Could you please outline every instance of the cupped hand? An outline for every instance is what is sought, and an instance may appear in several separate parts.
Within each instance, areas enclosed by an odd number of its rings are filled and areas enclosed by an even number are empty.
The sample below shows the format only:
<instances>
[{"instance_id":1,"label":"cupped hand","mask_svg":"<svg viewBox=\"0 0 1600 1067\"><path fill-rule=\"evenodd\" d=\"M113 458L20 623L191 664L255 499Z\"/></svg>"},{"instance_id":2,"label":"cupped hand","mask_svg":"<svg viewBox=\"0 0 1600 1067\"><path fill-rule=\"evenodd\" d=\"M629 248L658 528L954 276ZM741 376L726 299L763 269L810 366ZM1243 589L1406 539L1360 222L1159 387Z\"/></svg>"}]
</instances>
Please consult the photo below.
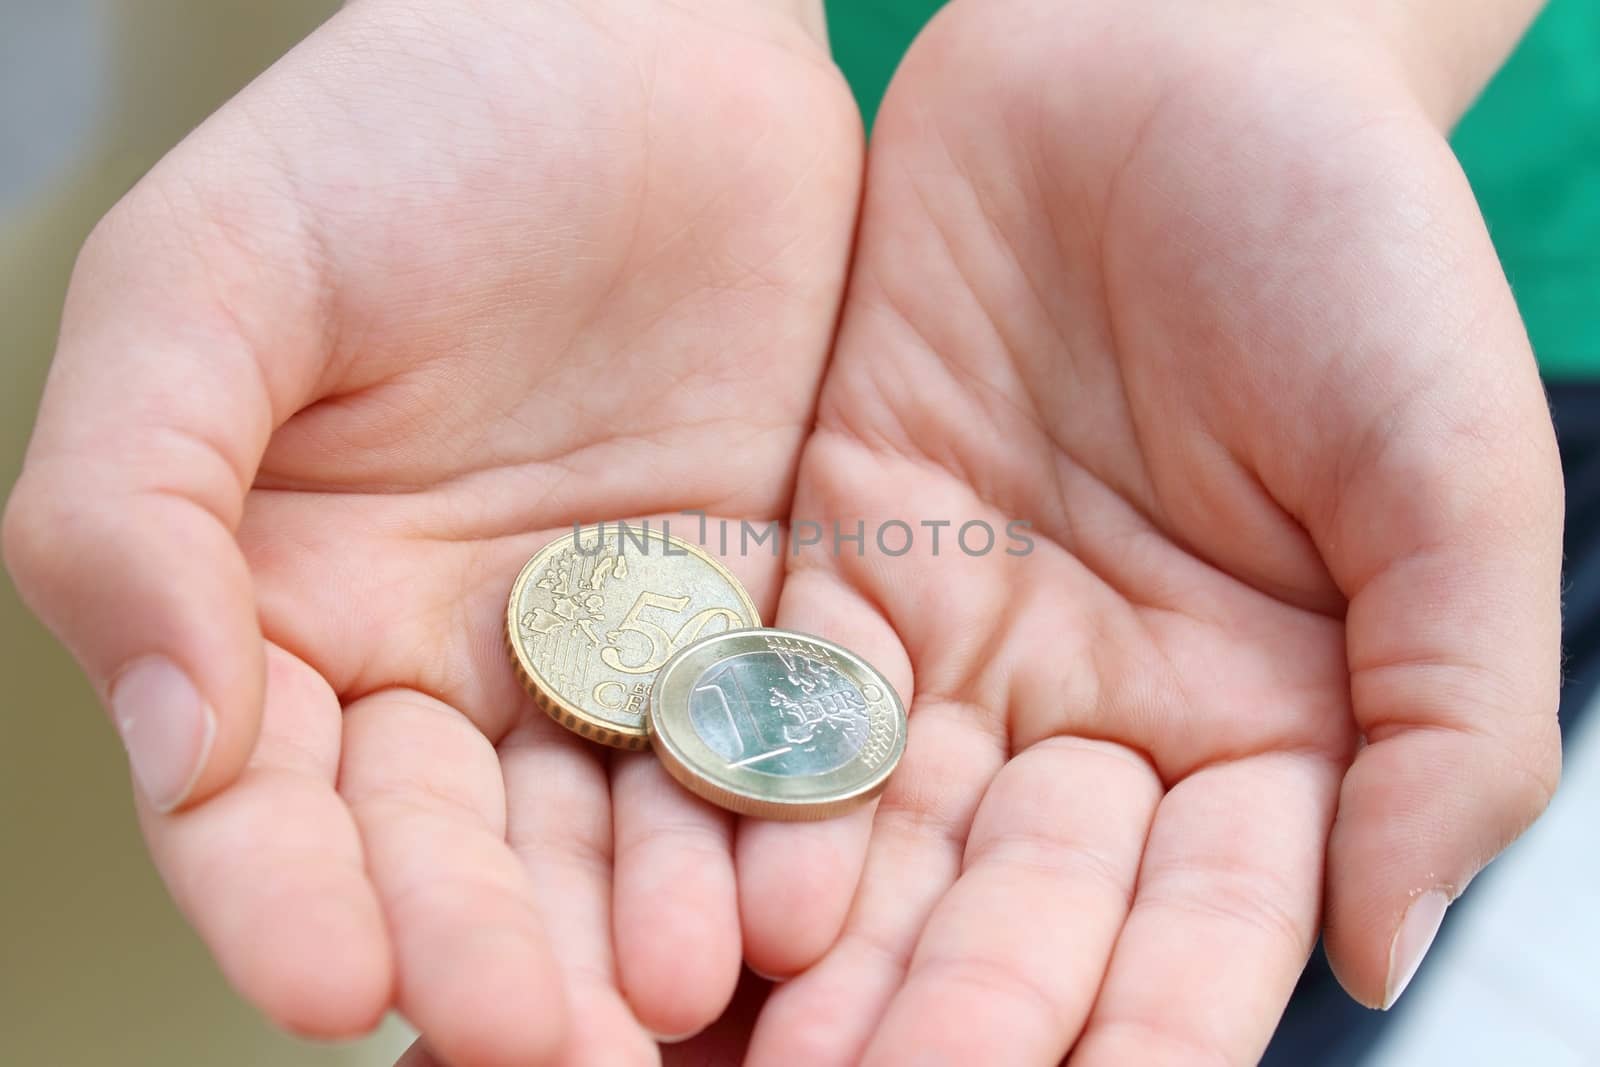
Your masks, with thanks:
<instances>
[{"instance_id":1,"label":"cupped hand","mask_svg":"<svg viewBox=\"0 0 1600 1067\"><path fill-rule=\"evenodd\" d=\"M757 970L783 977L756 1023L749 1063L1228 1063L1256 1062L1321 929L1336 973L1359 1001L1384 1006L1400 993L1449 900L1542 809L1555 785L1561 483L1550 422L1519 318L1465 180L1390 52L1353 24L1294 5L1233 5L1197 16L1182 5L1015 2L954 5L927 30L898 74L873 133L860 238L838 344L800 471L794 515L867 537L801 552L785 582L778 622L852 643L913 695L907 755L875 812L811 828L742 825L737 859L748 958ZM1034 548L985 536L975 519L997 532L1025 519Z\"/></svg>"},{"instance_id":2,"label":"cupped hand","mask_svg":"<svg viewBox=\"0 0 1600 1067\"><path fill-rule=\"evenodd\" d=\"M705 510L716 516L769 520L785 515L844 283L860 173L859 119L820 39L820 12L808 4L727 0L652 5L368 0L345 9L166 158L96 229L76 272L36 436L6 515L7 560L23 594L74 651L107 703L131 751L143 826L161 874L233 983L278 1023L315 1036L357 1033L397 1006L449 1063L653 1061L649 1034L695 1030L721 1010L739 971L730 820L688 801L647 757L615 758L548 723L518 691L503 649L503 599L520 562L575 521ZM740 572L770 617L782 564L754 556Z\"/></svg>"}]
</instances>

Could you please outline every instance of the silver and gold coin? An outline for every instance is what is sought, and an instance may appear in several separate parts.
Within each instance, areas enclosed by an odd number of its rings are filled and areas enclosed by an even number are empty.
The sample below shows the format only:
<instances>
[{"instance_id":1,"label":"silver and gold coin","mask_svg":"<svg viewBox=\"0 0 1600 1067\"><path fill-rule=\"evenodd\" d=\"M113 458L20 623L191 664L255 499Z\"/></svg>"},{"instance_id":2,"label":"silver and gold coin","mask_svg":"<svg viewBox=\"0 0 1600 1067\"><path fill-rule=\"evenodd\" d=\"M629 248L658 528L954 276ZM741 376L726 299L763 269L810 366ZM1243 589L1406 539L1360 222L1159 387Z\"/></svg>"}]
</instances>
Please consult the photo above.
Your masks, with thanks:
<instances>
[{"instance_id":1,"label":"silver and gold coin","mask_svg":"<svg viewBox=\"0 0 1600 1067\"><path fill-rule=\"evenodd\" d=\"M621 748L641 749L647 746L646 710L652 678L674 653L703 636L760 626L759 614L744 587L721 563L694 545L647 526L609 523L572 532L549 543L528 561L513 584L507 608L507 635L512 657L534 702L555 720L584 737Z\"/></svg>"},{"instance_id":2,"label":"silver and gold coin","mask_svg":"<svg viewBox=\"0 0 1600 1067\"><path fill-rule=\"evenodd\" d=\"M906 738L906 713L889 681L857 655L834 643L803 633L765 629L715 634L682 649L658 672L650 693L648 724L652 745L665 767L681 785L715 804L742 814L789 820L822 819L836 814L879 794L902 755Z\"/></svg>"}]
</instances>

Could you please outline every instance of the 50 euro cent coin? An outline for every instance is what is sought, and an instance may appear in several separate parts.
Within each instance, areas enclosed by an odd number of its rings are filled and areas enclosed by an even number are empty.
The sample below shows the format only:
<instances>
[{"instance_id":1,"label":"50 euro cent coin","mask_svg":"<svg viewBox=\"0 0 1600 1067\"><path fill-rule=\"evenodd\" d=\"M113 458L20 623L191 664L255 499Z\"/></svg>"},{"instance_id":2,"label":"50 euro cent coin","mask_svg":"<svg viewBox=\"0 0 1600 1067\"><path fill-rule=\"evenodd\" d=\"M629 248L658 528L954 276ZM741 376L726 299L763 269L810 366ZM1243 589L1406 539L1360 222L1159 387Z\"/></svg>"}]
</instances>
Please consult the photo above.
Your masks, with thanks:
<instances>
[{"instance_id":1,"label":"50 euro cent coin","mask_svg":"<svg viewBox=\"0 0 1600 1067\"><path fill-rule=\"evenodd\" d=\"M506 629L511 655L525 688L544 712L578 735L619 748L642 749L647 746L646 710L652 680L672 655L701 637L760 626L758 611L742 584L718 561L697 546L649 526L616 523L582 528L552 541L530 559L514 581L508 602Z\"/></svg>"},{"instance_id":2,"label":"50 euro cent coin","mask_svg":"<svg viewBox=\"0 0 1600 1067\"><path fill-rule=\"evenodd\" d=\"M784 820L812 820L832 817L881 793L905 749L907 718L901 701L886 678L854 652L821 638L797 632L763 629L716 634L699 640L676 653L657 674L650 693L648 722L652 747L670 774L684 787L719 806L741 814Z\"/></svg>"}]
</instances>

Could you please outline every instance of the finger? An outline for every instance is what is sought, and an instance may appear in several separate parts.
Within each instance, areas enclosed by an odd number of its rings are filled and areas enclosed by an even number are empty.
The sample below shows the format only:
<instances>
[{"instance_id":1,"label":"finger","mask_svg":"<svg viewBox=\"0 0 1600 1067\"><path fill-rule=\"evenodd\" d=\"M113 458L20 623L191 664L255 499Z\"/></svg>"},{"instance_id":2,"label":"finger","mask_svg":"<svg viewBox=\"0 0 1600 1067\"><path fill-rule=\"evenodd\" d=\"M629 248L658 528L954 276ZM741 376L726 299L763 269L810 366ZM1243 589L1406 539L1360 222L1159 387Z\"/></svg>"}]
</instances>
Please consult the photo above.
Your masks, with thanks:
<instances>
[{"instance_id":1,"label":"finger","mask_svg":"<svg viewBox=\"0 0 1600 1067\"><path fill-rule=\"evenodd\" d=\"M263 687L263 650L252 602L249 574L233 538L246 492L272 428L305 400L323 361L309 273L284 235L296 228L271 195L226 198L231 241L205 213L216 197L192 173L182 180L186 150L180 148L101 223L80 255L64 314L60 341L26 462L6 510L4 537L7 566L28 603L72 651L104 699L128 750L135 780L158 811L211 794L239 774L256 739ZM246 251L266 213L277 237Z\"/></svg>"},{"instance_id":2,"label":"finger","mask_svg":"<svg viewBox=\"0 0 1600 1067\"><path fill-rule=\"evenodd\" d=\"M1330 962L1345 988L1366 1005L1388 1007L1401 995L1431 943L1447 907L1480 869L1528 826L1547 805L1560 775L1558 699L1560 498L1553 464L1531 459L1499 471L1467 445L1469 468L1403 478L1428 513L1406 515L1398 483L1372 490L1350 508L1388 507L1389 523L1421 527L1366 580L1356 580L1346 622L1354 714L1367 740L1346 776L1330 844L1326 945ZM1543 428L1523 430L1523 436L1548 437L1548 418L1540 410ZM1417 494L1413 486L1431 484L1433 491ZM1504 447L1513 452L1526 449L1513 441Z\"/></svg>"},{"instance_id":3,"label":"finger","mask_svg":"<svg viewBox=\"0 0 1600 1067\"><path fill-rule=\"evenodd\" d=\"M654 1064L659 1060L654 1042L641 1027L619 992L612 938L612 824L610 786L605 754L534 710L499 743L507 805L507 841L526 870L551 948L564 978L572 1021L561 1062L578 1067L589 1064Z\"/></svg>"},{"instance_id":4,"label":"finger","mask_svg":"<svg viewBox=\"0 0 1600 1067\"><path fill-rule=\"evenodd\" d=\"M1358 308L1333 301L1310 316L1279 316L1278 323L1314 322L1314 337L1251 336L1276 350L1307 349L1320 369L1285 381L1265 408L1244 388L1229 424L1260 429L1240 450L1251 455L1262 480L1309 531L1348 604L1345 621L1353 713L1367 742L1346 777L1329 849L1325 942L1331 965L1353 997L1372 1006L1394 1003L1422 956L1449 900L1544 808L1560 774L1557 726L1562 486L1550 417L1525 332L1472 196L1448 147L1430 128L1412 130L1402 116L1381 137L1401 138L1366 157L1378 160L1391 148L1412 161L1408 183L1342 177L1341 189L1361 189L1362 211L1346 215L1359 232L1333 243L1314 238L1317 275L1366 298ZM1304 251L1275 243L1273 262L1291 262ZM1326 448L1285 449L1286 441L1325 442ZM1335 323L1359 322L1355 336L1341 336ZM1419 230L1410 221L1421 207L1429 222Z\"/></svg>"},{"instance_id":5,"label":"finger","mask_svg":"<svg viewBox=\"0 0 1600 1067\"><path fill-rule=\"evenodd\" d=\"M857 1064L886 1005L903 980L913 948L929 914L958 875L971 821L979 800L1004 761L1004 742L987 713L956 702L930 702L916 706L911 715L906 753L876 811L866 865L843 932L828 953L808 971L775 989L756 1025L748 1062L756 1067L767 1064Z\"/></svg>"},{"instance_id":6,"label":"finger","mask_svg":"<svg viewBox=\"0 0 1600 1067\"><path fill-rule=\"evenodd\" d=\"M414 691L388 690L361 699L347 708L339 784L360 828L371 876L381 899L398 965L398 1005L446 1062L473 1065L523 1065L549 1062L561 1051L567 1015L560 976L545 938L526 874L505 843L506 803L495 749L460 712Z\"/></svg>"},{"instance_id":7,"label":"finger","mask_svg":"<svg viewBox=\"0 0 1600 1067\"><path fill-rule=\"evenodd\" d=\"M770 979L785 979L798 974L817 961L836 940L844 924L865 860L876 804L870 804L823 821L786 823L754 818L741 819L737 839L738 905L743 932L745 958L758 974Z\"/></svg>"},{"instance_id":8,"label":"finger","mask_svg":"<svg viewBox=\"0 0 1600 1067\"><path fill-rule=\"evenodd\" d=\"M755 1022L772 988L772 983L745 968L729 1006L711 1026L686 1041L662 1046L661 1057L662 1067L742 1067Z\"/></svg>"},{"instance_id":9,"label":"finger","mask_svg":"<svg viewBox=\"0 0 1600 1067\"><path fill-rule=\"evenodd\" d=\"M1134 903L1118 941L1091 1017L1070 1062L1073 1067L1128 1064L1257 1063L1315 943L1324 844L1334 805L1340 765L1324 756L1270 753L1199 770L1175 786L1161 802L1147 842Z\"/></svg>"},{"instance_id":10,"label":"finger","mask_svg":"<svg viewBox=\"0 0 1600 1067\"><path fill-rule=\"evenodd\" d=\"M154 860L181 910L209 945L230 983L278 1024L304 1035L327 1038L356 1036L374 1027L391 1001L393 964L379 903L365 871L362 846L350 813L333 787L340 747L341 708L329 685L308 666L280 648L269 646L261 740L247 768L233 787L181 813L163 814L141 803L140 818Z\"/></svg>"},{"instance_id":11,"label":"finger","mask_svg":"<svg viewBox=\"0 0 1600 1067\"><path fill-rule=\"evenodd\" d=\"M844 923L865 862L873 815L872 805L833 819L807 823L782 823L757 819L741 819L736 848L740 912L746 960L760 975L789 978L814 963L834 943ZM797 567L784 588L778 615L779 627L822 636L848 647L880 669L903 697L911 694L911 674L905 651L884 618L832 569Z\"/></svg>"},{"instance_id":12,"label":"finger","mask_svg":"<svg viewBox=\"0 0 1600 1067\"><path fill-rule=\"evenodd\" d=\"M612 804L616 846L614 924L622 988L641 1023L664 1040L678 1040L702 1029L720 1014L734 991L740 971L740 944L732 854L732 817L690 794L675 783L651 754L617 754L613 757Z\"/></svg>"},{"instance_id":13,"label":"finger","mask_svg":"<svg viewBox=\"0 0 1600 1067\"><path fill-rule=\"evenodd\" d=\"M1035 745L1009 761L988 790L974 819L961 876L935 910L916 947L905 985L893 1000L866 1054L866 1064L959 1063L1055 1064L1062 1060L1088 1015L1132 897L1146 835L1163 787L1150 765L1117 745L1058 737Z\"/></svg>"}]
</instances>

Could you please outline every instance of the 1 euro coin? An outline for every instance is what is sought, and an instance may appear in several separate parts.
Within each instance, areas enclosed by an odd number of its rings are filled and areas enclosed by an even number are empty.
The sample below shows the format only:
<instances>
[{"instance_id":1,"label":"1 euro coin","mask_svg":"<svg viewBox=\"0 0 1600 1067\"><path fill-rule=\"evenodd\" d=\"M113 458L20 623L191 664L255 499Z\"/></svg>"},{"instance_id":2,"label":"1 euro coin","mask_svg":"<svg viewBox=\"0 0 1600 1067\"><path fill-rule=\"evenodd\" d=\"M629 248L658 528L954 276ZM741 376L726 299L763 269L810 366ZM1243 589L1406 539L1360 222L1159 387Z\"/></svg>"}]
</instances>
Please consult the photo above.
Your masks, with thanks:
<instances>
[{"instance_id":1,"label":"1 euro coin","mask_svg":"<svg viewBox=\"0 0 1600 1067\"><path fill-rule=\"evenodd\" d=\"M904 751L907 719L901 700L883 675L850 650L817 637L795 632L766 629L717 634L700 640L678 652L657 674L650 693L648 726L655 753L676 780L692 792L730 811L774 819L801 820L828 818L872 798L882 790Z\"/></svg>"}]
</instances>

